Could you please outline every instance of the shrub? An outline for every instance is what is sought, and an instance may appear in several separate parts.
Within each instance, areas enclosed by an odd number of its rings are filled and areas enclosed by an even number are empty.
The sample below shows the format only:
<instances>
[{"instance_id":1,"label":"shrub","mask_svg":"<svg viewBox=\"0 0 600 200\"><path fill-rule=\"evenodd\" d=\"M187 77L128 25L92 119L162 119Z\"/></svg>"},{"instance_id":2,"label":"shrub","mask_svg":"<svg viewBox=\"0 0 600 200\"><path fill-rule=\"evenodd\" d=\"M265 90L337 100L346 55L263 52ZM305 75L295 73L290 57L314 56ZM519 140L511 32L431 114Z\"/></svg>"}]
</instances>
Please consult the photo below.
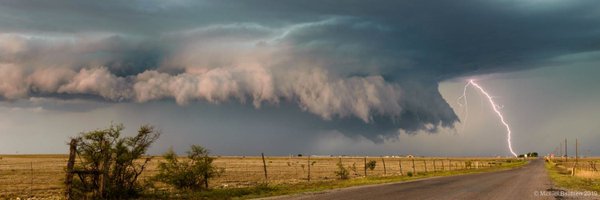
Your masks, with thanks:
<instances>
[{"instance_id":1,"label":"shrub","mask_svg":"<svg viewBox=\"0 0 600 200\"><path fill-rule=\"evenodd\" d=\"M349 173L348 169L347 169L343 166L342 162L338 162L337 164L338 170L335 171L336 176L337 176L341 179L348 179L349 177Z\"/></svg>"},{"instance_id":2,"label":"shrub","mask_svg":"<svg viewBox=\"0 0 600 200\"><path fill-rule=\"evenodd\" d=\"M413 172L407 172L407 176L412 177L413 176Z\"/></svg>"},{"instance_id":3,"label":"shrub","mask_svg":"<svg viewBox=\"0 0 600 200\"><path fill-rule=\"evenodd\" d=\"M374 170L376 166L376 161L374 160L370 160L372 161L367 162L367 166L366 167L371 170Z\"/></svg>"},{"instance_id":4,"label":"shrub","mask_svg":"<svg viewBox=\"0 0 600 200\"><path fill-rule=\"evenodd\" d=\"M356 166L356 162L355 164L354 162L350 168L351 172L352 171L354 175L358 175L358 171Z\"/></svg>"},{"instance_id":5,"label":"shrub","mask_svg":"<svg viewBox=\"0 0 600 200\"><path fill-rule=\"evenodd\" d=\"M209 156L209 151L203 147L198 145L192 145L191 150L187 152L187 159L178 160L176 153L171 149L163 155L166 162L161 162L158 167L159 172L154 178L159 181L180 189L202 190L204 188L208 188L208 183L209 179L218 176L221 172L212 164L215 159Z\"/></svg>"},{"instance_id":6,"label":"shrub","mask_svg":"<svg viewBox=\"0 0 600 200\"><path fill-rule=\"evenodd\" d=\"M134 162L142 157L153 142L157 140L160 134L153 126L145 125L140 127L136 136L130 137L121 137L121 132L125 129L121 123L117 125L112 125L107 129L91 131L82 133L76 138L77 142L77 156L82 161L76 165L74 169L80 172L78 175L79 179L75 179L73 185L74 197L80 196L92 196L96 198L119 199L136 197L143 190L138 178L144 170L151 157L145 158L144 162ZM101 189L102 181L104 181L104 190Z\"/></svg>"}]
</instances>

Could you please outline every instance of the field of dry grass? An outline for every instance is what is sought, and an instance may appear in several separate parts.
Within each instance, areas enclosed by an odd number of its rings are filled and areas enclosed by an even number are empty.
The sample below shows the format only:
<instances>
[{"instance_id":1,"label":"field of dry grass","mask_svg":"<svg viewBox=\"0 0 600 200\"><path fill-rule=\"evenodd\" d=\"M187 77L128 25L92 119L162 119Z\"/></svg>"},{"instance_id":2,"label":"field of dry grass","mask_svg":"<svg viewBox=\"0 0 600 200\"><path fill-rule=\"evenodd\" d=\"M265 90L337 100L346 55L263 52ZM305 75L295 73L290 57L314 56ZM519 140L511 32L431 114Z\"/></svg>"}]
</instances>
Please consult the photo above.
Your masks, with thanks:
<instances>
[{"instance_id":1,"label":"field of dry grass","mask_svg":"<svg viewBox=\"0 0 600 200\"><path fill-rule=\"evenodd\" d=\"M557 164L558 167L561 167L571 171L576 167L576 171L575 175L582 178L600 179L600 158L592 157L593 158L586 157L588 158L579 158L577 161L573 158L569 158L565 160L564 158L556 158L552 161Z\"/></svg>"},{"instance_id":2,"label":"field of dry grass","mask_svg":"<svg viewBox=\"0 0 600 200\"><path fill-rule=\"evenodd\" d=\"M63 182L65 175L64 169L67 162L67 155L0 155L0 199L22 197L57 198L62 196ZM334 172L339 168L335 165L341 161L345 167L349 169L351 178L364 176L364 167L365 157L311 157L309 162L308 157L266 157L267 173L268 184L290 184L308 181L310 162L310 181L324 181L337 179ZM252 186L265 182L263 163L261 157L222 156L216 159L214 164L223 170L222 175L210 182L211 188L226 188ZM414 170L418 173L423 172L442 171L493 167L499 163L506 162L507 159L491 158L414 158ZM367 162L373 160L377 162L374 170L367 170L367 176L385 176L400 175L401 167L404 175L413 171L413 158L396 158L366 157ZM142 178L147 178L155 174L161 158L157 157L152 160Z\"/></svg>"},{"instance_id":3,"label":"field of dry grass","mask_svg":"<svg viewBox=\"0 0 600 200\"><path fill-rule=\"evenodd\" d=\"M600 172L597 165L600 161L600 158L579 158L577 163L575 159L569 158L567 161L563 158L557 158L547 161L547 168L550 176L556 186L570 190L591 191L600 192ZM575 172L573 175L573 170L575 167Z\"/></svg>"}]
</instances>

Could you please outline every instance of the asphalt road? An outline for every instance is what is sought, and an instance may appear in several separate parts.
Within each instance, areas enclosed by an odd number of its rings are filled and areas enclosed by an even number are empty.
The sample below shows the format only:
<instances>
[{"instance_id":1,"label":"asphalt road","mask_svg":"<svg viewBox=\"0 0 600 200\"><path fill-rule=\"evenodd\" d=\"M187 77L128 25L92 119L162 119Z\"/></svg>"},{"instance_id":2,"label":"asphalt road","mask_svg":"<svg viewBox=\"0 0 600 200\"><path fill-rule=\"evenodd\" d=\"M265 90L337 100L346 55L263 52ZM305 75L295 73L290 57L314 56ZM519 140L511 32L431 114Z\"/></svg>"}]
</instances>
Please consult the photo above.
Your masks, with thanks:
<instances>
[{"instance_id":1,"label":"asphalt road","mask_svg":"<svg viewBox=\"0 0 600 200\"><path fill-rule=\"evenodd\" d=\"M506 199L514 200L517 199L556 199L552 196L544 196L536 195L536 191L547 191L552 188L552 184L544 167L544 163L543 159L538 159L523 167L504 171L434 178L410 182L398 183L350 188L306 195L282 197L282 199L320 199L335 200L364 199L382 200L393 199L433 199L437 200L444 199L491 199L495 200Z\"/></svg>"}]
</instances>

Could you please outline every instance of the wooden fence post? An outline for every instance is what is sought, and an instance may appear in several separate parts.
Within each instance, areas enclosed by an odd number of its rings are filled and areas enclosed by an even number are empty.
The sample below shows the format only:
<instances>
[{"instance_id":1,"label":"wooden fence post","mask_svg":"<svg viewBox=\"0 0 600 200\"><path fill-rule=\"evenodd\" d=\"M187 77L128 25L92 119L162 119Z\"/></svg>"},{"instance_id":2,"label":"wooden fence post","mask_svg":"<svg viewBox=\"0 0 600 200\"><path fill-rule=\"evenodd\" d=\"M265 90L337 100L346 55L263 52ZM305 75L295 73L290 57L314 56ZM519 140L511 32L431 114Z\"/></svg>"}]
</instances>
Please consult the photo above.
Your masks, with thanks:
<instances>
[{"instance_id":1,"label":"wooden fence post","mask_svg":"<svg viewBox=\"0 0 600 200\"><path fill-rule=\"evenodd\" d=\"M33 162L30 162L31 178L30 191L30 195L32 195L33 186L34 180L33 181L34 177L33 164Z\"/></svg>"},{"instance_id":2,"label":"wooden fence post","mask_svg":"<svg viewBox=\"0 0 600 200\"><path fill-rule=\"evenodd\" d=\"M266 163L264 155L264 153L261 153L262 160L263 162L263 166L264 172L265 182L268 183L268 179L267 170Z\"/></svg>"},{"instance_id":3,"label":"wooden fence post","mask_svg":"<svg viewBox=\"0 0 600 200\"><path fill-rule=\"evenodd\" d=\"M425 159L423 161L424 165L425 173L429 172L427 170L427 163Z\"/></svg>"},{"instance_id":4,"label":"wooden fence post","mask_svg":"<svg viewBox=\"0 0 600 200\"><path fill-rule=\"evenodd\" d=\"M364 172L366 178L367 176L367 159L365 155L364 160Z\"/></svg>"},{"instance_id":5,"label":"wooden fence post","mask_svg":"<svg viewBox=\"0 0 600 200\"><path fill-rule=\"evenodd\" d=\"M68 200L72 199L71 195L72 189L73 169L76 155L77 147L77 139L71 139L69 151L69 155L66 172L65 185L65 199Z\"/></svg>"},{"instance_id":6,"label":"wooden fence post","mask_svg":"<svg viewBox=\"0 0 600 200\"><path fill-rule=\"evenodd\" d=\"M567 144L567 140L565 137L565 147L564 145L565 151L565 162L569 161L568 160L568 151Z\"/></svg>"},{"instance_id":7,"label":"wooden fence post","mask_svg":"<svg viewBox=\"0 0 600 200\"><path fill-rule=\"evenodd\" d=\"M436 161L434 158L433 163L433 171L436 172L437 171L436 166Z\"/></svg>"},{"instance_id":8,"label":"wooden fence post","mask_svg":"<svg viewBox=\"0 0 600 200\"><path fill-rule=\"evenodd\" d=\"M576 137L575 150L575 163L573 169L573 175L574 177L578 166L578 149L579 143L578 145L578 140Z\"/></svg>"},{"instance_id":9,"label":"wooden fence post","mask_svg":"<svg viewBox=\"0 0 600 200\"><path fill-rule=\"evenodd\" d=\"M104 157L100 171L100 182L99 195L102 199L106 197L106 183L108 180L107 176L108 176L109 169L110 165L110 158L111 154L110 149L110 145L108 141L103 141L102 143L101 152Z\"/></svg>"},{"instance_id":10,"label":"wooden fence post","mask_svg":"<svg viewBox=\"0 0 600 200\"><path fill-rule=\"evenodd\" d=\"M309 183L311 179L311 166L310 155L308 155L307 163L308 169L308 175L307 177Z\"/></svg>"},{"instance_id":11,"label":"wooden fence post","mask_svg":"<svg viewBox=\"0 0 600 200\"><path fill-rule=\"evenodd\" d=\"M209 189L209 185L208 178L205 178L204 180L205 188L208 189ZM209 158L210 157L206 156L204 157L205 163L209 163ZM208 171L205 171L204 174L205 177L209 177ZM225 168L222 169L225 170ZM226 168L226 165L225 166Z\"/></svg>"},{"instance_id":12,"label":"wooden fence post","mask_svg":"<svg viewBox=\"0 0 600 200\"><path fill-rule=\"evenodd\" d=\"M401 159L398 160L399 166L400 175L403 175L402 166Z\"/></svg>"},{"instance_id":13,"label":"wooden fence post","mask_svg":"<svg viewBox=\"0 0 600 200\"><path fill-rule=\"evenodd\" d=\"M442 171L446 170L445 169L444 164L444 160L441 160L441 166L442 164L441 168L442 166Z\"/></svg>"},{"instance_id":14,"label":"wooden fence post","mask_svg":"<svg viewBox=\"0 0 600 200\"><path fill-rule=\"evenodd\" d=\"M384 175L386 175L386 166L385 162L384 157L382 157L382 161L384 170Z\"/></svg>"}]
</instances>

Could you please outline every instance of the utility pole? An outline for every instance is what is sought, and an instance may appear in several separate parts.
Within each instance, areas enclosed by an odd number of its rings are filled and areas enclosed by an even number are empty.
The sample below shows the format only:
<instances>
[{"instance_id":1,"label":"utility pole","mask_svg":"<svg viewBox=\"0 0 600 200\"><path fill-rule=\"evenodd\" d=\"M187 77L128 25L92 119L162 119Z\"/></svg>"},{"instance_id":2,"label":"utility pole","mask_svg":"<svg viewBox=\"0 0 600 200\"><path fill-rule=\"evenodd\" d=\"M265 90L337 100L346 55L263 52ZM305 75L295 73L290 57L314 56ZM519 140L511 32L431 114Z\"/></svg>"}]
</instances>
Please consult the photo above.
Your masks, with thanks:
<instances>
[{"instance_id":1,"label":"utility pole","mask_svg":"<svg viewBox=\"0 0 600 200\"><path fill-rule=\"evenodd\" d=\"M562 142L560 142L559 153L560 151L559 157L563 157L564 156L563 151Z\"/></svg>"}]
</instances>

